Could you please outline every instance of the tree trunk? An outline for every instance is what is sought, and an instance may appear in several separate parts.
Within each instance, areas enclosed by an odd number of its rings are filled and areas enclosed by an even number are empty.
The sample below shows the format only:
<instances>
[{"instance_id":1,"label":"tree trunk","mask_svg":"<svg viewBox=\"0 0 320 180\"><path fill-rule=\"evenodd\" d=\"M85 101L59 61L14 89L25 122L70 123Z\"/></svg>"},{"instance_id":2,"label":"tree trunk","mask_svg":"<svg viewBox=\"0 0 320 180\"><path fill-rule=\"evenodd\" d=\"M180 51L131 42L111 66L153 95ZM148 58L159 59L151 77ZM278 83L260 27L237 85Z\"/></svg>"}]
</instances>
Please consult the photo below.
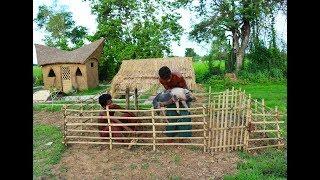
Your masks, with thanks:
<instances>
[{"instance_id":1,"label":"tree trunk","mask_svg":"<svg viewBox=\"0 0 320 180\"><path fill-rule=\"evenodd\" d=\"M238 53L236 55L236 73L235 71L236 75L241 68L243 63L244 54L244 51L238 51Z\"/></svg>"},{"instance_id":2,"label":"tree trunk","mask_svg":"<svg viewBox=\"0 0 320 180\"><path fill-rule=\"evenodd\" d=\"M241 69L243 64L243 60L246 47L248 46L250 31L250 24L248 20L244 20L243 26L241 28L241 46L237 49L236 58L236 75Z\"/></svg>"}]
</instances>

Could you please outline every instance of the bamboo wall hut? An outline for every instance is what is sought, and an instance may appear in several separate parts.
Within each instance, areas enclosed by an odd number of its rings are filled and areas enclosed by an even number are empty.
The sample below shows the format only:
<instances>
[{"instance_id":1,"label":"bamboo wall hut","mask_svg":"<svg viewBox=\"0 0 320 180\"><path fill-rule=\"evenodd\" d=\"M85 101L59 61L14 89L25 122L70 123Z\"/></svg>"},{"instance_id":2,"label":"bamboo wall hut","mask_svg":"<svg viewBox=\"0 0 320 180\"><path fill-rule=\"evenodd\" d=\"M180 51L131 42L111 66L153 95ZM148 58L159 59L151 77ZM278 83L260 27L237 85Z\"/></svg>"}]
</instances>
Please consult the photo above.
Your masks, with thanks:
<instances>
[{"instance_id":1,"label":"bamboo wall hut","mask_svg":"<svg viewBox=\"0 0 320 180\"><path fill-rule=\"evenodd\" d=\"M159 77L158 73L159 69L163 66L167 66L172 70L170 71L175 71L180 72L185 79L188 86L191 90L195 85L195 75L194 70L192 64L192 57L171 57L169 58L156 58L148 59L126 60L122 61L120 69L112 81L111 88L111 93L113 97L117 97L120 93L125 91L127 86L132 90L136 88L140 91L144 91L147 90L154 85L160 84L158 77Z\"/></svg>"},{"instance_id":2,"label":"bamboo wall hut","mask_svg":"<svg viewBox=\"0 0 320 180\"><path fill-rule=\"evenodd\" d=\"M38 64L42 67L44 87L45 89L49 89L53 88L57 89L66 93L73 89L83 90L96 87L99 83L98 74L98 61L101 55L103 49L104 37L98 40L75 50L71 51L66 51L60 50L55 48L42 45L35 44L36 51L37 55Z\"/></svg>"}]
</instances>

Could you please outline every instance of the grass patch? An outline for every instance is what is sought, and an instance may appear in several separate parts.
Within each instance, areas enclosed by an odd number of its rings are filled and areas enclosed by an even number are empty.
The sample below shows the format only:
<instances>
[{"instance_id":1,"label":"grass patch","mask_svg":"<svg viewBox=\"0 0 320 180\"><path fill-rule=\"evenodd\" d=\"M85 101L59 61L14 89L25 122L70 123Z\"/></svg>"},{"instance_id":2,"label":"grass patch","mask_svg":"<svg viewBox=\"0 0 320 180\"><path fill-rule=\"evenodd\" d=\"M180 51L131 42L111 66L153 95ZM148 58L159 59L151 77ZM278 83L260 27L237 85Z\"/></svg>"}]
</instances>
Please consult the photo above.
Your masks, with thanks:
<instances>
[{"instance_id":1,"label":"grass patch","mask_svg":"<svg viewBox=\"0 0 320 180\"><path fill-rule=\"evenodd\" d=\"M33 110L38 111L45 111L54 112L61 111L61 110L63 106L63 104L58 104L54 105L48 104L33 104Z\"/></svg>"},{"instance_id":2,"label":"grass patch","mask_svg":"<svg viewBox=\"0 0 320 180\"><path fill-rule=\"evenodd\" d=\"M204 86L208 89L210 85L212 90L216 92L223 91L227 89L231 90L232 88L233 87L237 89L241 88L243 91L244 89L247 94L251 94L252 98L260 100L264 99L265 101L266 106L267 106L271 108L275 108L275 106L278 106L279 110L283 112L286 112L287 106L287 85L284 83L279 82L275 83L269 82L271 83L251 83L243 81L233 82L224 79L218 78L213 78Z\"/></svg>"},{"instance_id":3,"label":"grass patch","mask_svg":"<svg viewBox=\"0 0 320 180\"><path fill-rule=\"evenodd\" d=\"M269 149L271 150L267 150L261 154L255 156L242 152L239 153L240 157L246 161L239 163L237 168L238 170L237 174L232 175L228 175L224 176L224 179L228 180L241 179L253 179L251 180L260 179L287 179L287 165L285 156L283 151L277 150L272 149L274 150Z\"/></svg>"},{"instance_id":4,"label":"grass patch","mask_svg":"<svg viewBox=\"0 0 320 180\"><path fill-rule=\"evenodd\" d=\"M33 126L33 176L36 177L49 177L53 176L51 171L52 165L56 164L60 161L63 151L64 153L65 147L62 143L63 137L63 135L61 131L58 127L49 125L47 125L37 124ZM45 145L50 142L53 144L49 145Z\"/></svg>"},{"instance_id":5,"label":"grass patch","mask_svg":"<svg viewBox=\"0 0 320 180\"><path fill-rule=\"evenodd\" d=\"M137 165L133 163L131 164L130 165L130 169L133 170L137 168Z\"/></svg>"},{"instance_id":6,"label":"grass patch","mask_svg":"<svg viewBox=\"0 0 320 180\"><path fill-rule=\"evenodd\" d=\"M86 90L81 91L77 91L76 93L69 94L73 96L88 95L95 95L99 93L108 91L110 89L110 85L106 85L108 86L98 86L94 88L90 88Z\"/></svg>"},{"instance_id":7,"label":"grass patch","mask_svg":"<svg viewBox=\"0 0 320 180\"><path fill-rule=\"evenodd\" d=\"M149 168L149 164L147 163L143 163L141 166L141 168L145 170Z\"/></svg>"},{"instance_id":8,"label":"grass patch","mask_svg":"<svg viewBox=\"0 0 320 180\"><path fill-rule=\"evenodd\" d=\"M169 178L169 180L181 180L181 177L177 175L171 175Z\"/></svg>"},{"instance_id":9,"label":"grass patch","mask_svg":"<svg viewBox=\"0 0 320 180\"><path fill-rule=\"evenodd\" d=\"M181 156L177 154L176 153L173 157L173 162L174 160L175 165L179 165L181 162Z\"/></svg>"}]
</instances>

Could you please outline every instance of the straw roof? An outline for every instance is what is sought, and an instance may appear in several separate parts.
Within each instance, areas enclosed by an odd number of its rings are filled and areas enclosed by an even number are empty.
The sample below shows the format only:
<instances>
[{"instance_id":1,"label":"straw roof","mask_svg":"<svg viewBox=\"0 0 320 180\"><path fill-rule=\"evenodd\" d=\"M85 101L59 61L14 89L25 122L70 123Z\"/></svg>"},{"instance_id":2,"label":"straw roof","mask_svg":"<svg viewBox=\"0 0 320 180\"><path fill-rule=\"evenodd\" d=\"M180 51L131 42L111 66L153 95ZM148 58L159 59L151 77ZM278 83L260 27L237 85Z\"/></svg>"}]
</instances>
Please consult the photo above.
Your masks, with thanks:
<instances>
[{"instance_id":1,"label":"straw roof","mask_svg":"<svg viewBox=\"0 0 320 180\"><path fill-rule=\"evenodd\" d=\"M91 43L92 44L84 45L83 47L76 49L72 51L66 51L55 48L42 45L36 44L35 45L37 56L37 60L39 65L43 65L61 63L78 63L83 64L99 47L103 45L104 39L105 38L102 38L98 40Z\"/></svg>"},{"instance_id":2,"label":"straw roof","mask_svg":"<svg viewBox=\"0 0 320 180\"><path fill-rule=\"evenodd\" d=\"M175 71L180 72L185 79L187 84L190 89L195 85L195 75L194 70L192 65L192 61L191 57L174 57L170 58L156 58L148 59L128 60L123 60L119 71L113 79L111 86L111 94L114 96L120 92L124 92L127 86L132 90L136 88L141 91L147 90L154 85L160 84L158 77L158 73L159 69L163 66L167 66L172 70L170 71Z\"/></svg>"}]
</instances>

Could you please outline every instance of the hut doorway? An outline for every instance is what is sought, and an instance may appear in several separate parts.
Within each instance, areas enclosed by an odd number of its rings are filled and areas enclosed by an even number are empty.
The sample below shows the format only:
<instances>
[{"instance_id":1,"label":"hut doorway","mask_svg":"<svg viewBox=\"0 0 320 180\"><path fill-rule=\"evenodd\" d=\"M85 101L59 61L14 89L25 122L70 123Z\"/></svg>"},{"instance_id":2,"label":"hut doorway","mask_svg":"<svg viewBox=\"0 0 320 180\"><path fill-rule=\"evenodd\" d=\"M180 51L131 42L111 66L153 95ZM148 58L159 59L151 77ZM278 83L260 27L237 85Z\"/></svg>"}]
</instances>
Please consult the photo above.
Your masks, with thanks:
<instances>
[{"instance_id":1,"label":"hut doorway","mask_svg":"<svg viewBox=\"0 0 320 180\"><path fill-rule=\"evenodd\" d=\"M62 85L62 91L66 93L72 90L71 77L70 69L71 68L62 66L61 69Z\"/></svg>"}]
</instances>

